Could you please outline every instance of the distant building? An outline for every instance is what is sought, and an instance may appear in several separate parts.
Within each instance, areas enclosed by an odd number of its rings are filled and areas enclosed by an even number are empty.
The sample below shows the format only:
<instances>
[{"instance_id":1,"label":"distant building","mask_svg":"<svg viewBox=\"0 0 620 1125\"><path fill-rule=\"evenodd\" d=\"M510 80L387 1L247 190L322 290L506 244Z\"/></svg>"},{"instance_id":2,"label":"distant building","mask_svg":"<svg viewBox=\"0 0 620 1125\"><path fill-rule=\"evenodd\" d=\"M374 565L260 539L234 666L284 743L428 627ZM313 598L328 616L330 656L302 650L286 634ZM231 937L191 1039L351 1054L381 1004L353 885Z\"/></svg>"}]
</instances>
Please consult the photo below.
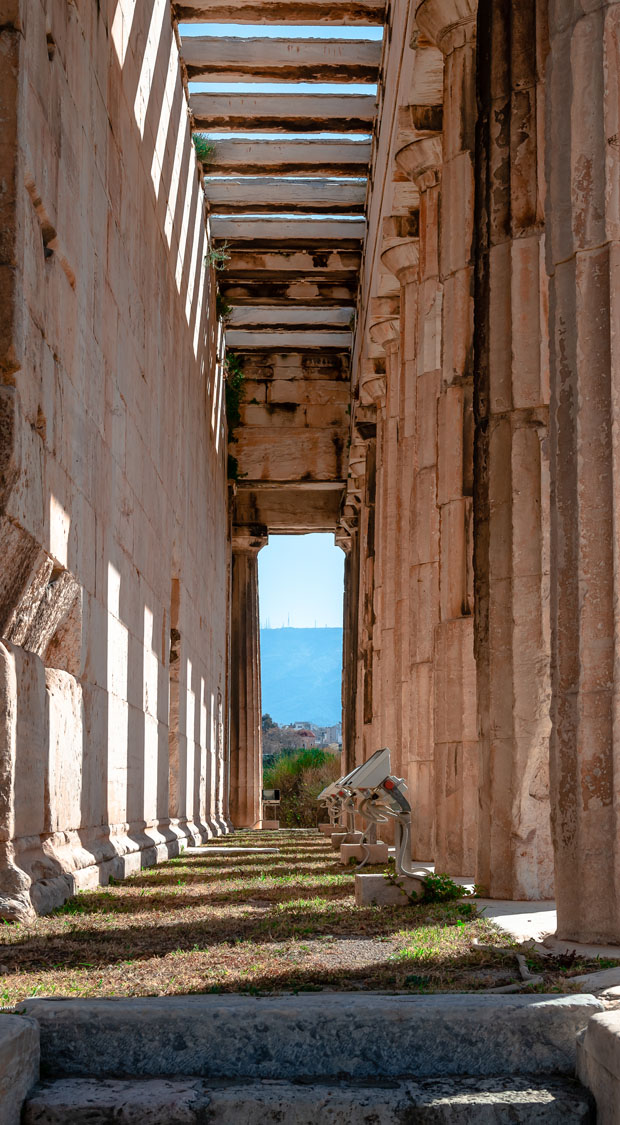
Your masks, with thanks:
<instances>
[{"instance_id":1,"label":"distant building","mask_svg":"<svg viewBox=\"0 0 620 1125\"><path fill-rule=\"evenodd\" d=\"M318 740L315 731L309 728L295 728L298 745L303 748L309 748L317 745Z\"/></svg>"},{"instance_id":2,"label":"distant building","mask_svg":"<svg viewBox=\"0 0 620 1125\"><path fill-rule=\"evenodd\" d=\"M329 745L334 744L342 745L342 723L338 723L323 729L323 743Z\"/></svg>"}]
</instances>

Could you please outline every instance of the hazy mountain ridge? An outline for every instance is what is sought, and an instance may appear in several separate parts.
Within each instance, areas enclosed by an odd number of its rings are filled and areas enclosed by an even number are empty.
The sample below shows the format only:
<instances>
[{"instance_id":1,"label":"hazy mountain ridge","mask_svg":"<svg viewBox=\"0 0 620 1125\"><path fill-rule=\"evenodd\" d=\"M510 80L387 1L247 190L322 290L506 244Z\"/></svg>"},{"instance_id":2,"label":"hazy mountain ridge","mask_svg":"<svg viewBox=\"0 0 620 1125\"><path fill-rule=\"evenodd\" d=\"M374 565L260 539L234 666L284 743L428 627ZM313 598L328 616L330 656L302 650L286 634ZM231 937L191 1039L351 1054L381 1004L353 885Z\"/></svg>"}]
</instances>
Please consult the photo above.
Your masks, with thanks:
<instances>
[{"instance_id":1,"label":"hazy mountain ridge","mask_svg":"<svg viewBox=\"0 0 620 1125\"><path fill-rule=\"evenodd\" d=\"M313 628L305 629L288 627L279 629L261 629L262 712L268 712L277 723L281 725L298 721L307 721L323 726L334 724L341 720L341 711L342 628Z\"/></svg>"}]
</instances>

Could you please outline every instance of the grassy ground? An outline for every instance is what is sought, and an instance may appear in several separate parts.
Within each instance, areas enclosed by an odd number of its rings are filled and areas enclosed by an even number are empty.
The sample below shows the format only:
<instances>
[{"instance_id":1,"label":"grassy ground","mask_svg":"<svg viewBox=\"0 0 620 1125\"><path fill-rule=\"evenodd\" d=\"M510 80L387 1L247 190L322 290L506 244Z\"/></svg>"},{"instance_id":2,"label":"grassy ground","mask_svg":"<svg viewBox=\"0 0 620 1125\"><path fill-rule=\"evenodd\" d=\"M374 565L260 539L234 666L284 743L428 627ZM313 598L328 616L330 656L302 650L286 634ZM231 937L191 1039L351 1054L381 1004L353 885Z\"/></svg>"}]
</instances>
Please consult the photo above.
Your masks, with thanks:
<instances>
[{"instance_id":1,"label":"grassy ground","mask_svg":"<svg viewBox=\"0 0 620 1125\"><path fill-rule=\"evenodd\" d=\"M156 995L238 991L258 993L282 990L371 989L422 992L497 987L518 979L513 942L490 923L476 916L473 903L356 908L353 896L353 872L341 868L328 842L314 833L284 832L272 834L239 834L214 844L278 845L280 854L232 856L218 855L182 856L110 887L80 893L64 907L28 926L7 923L0 928L0 1001L5 1008L33 995L64 997ZM546 977L538 991L571 991L570 975L611 964L565 958L547 960L528 957L529 966ZM474 939L493 946L492 950L475 949Z\"/></svg>"}]
</instances>

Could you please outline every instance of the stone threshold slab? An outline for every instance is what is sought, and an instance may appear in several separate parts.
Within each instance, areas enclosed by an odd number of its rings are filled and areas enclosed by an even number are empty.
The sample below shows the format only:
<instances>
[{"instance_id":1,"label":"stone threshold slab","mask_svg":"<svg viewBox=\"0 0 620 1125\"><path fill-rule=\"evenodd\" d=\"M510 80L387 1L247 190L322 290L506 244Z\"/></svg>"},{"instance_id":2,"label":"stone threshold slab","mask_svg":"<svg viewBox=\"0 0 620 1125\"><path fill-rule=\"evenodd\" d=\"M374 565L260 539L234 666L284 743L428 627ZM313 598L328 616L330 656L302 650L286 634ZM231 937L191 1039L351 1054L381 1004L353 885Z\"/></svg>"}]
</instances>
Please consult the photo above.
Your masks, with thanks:
<instances>
[{"instance_id":1,"label":"stone threshold slab","mask_svg":"<svg viewBox=\"0 0 620 1125\"><path fill-rule=\"evenodd\" d=\"M180 1074L208 1078L297 1079L323 1077L377 1078L414 1074L422 1078L474 1074L573 1073L576 1059L576 1036L591 1016L603 1010L603 1004L591 995L550 996L447 994L420 996L324 992L317 994L264 997L212 995L108 1000L27 999L19 1009L37 1020L40 1027L43 1076L171 1076Z\"/></svg>"}]
</instances>

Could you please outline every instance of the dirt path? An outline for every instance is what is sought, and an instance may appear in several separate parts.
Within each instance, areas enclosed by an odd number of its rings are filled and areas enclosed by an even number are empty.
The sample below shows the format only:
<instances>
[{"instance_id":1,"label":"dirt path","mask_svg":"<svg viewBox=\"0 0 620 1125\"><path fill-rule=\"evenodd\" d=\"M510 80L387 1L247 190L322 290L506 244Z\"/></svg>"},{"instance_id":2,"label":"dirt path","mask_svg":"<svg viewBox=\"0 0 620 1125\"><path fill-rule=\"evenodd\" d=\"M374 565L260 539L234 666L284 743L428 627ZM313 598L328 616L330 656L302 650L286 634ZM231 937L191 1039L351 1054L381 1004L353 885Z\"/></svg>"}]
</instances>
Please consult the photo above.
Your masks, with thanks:
<instances>
[{"instance_id":1,"label":"dirt path","mask_svg":"<svg viewBox=\"0 0 620 1125\"><path fill-rule=\"evenodd\" d=\"M353 872L342 868L326 839L313 833L283 831L272 834L239 834L212 842L216 846L278 846L278 854L210 854L208 845L199 855L185 855L112 886L80 893L59 910L29 926L5 924L0 931L0 997L5 1008L29 996L107 996L166 995L213 991L271 992L280 990L357 989L424 991L493 988L517 979L514 948L509 938L476 914L473 902L357 909L353 895ZM529 957L532 970L545 973L542 991L571 991L570 975L611 964L565 958L544 962ZM474 949L474 938L494 947L491 951Z\"/></svg>"}]
</instances>

